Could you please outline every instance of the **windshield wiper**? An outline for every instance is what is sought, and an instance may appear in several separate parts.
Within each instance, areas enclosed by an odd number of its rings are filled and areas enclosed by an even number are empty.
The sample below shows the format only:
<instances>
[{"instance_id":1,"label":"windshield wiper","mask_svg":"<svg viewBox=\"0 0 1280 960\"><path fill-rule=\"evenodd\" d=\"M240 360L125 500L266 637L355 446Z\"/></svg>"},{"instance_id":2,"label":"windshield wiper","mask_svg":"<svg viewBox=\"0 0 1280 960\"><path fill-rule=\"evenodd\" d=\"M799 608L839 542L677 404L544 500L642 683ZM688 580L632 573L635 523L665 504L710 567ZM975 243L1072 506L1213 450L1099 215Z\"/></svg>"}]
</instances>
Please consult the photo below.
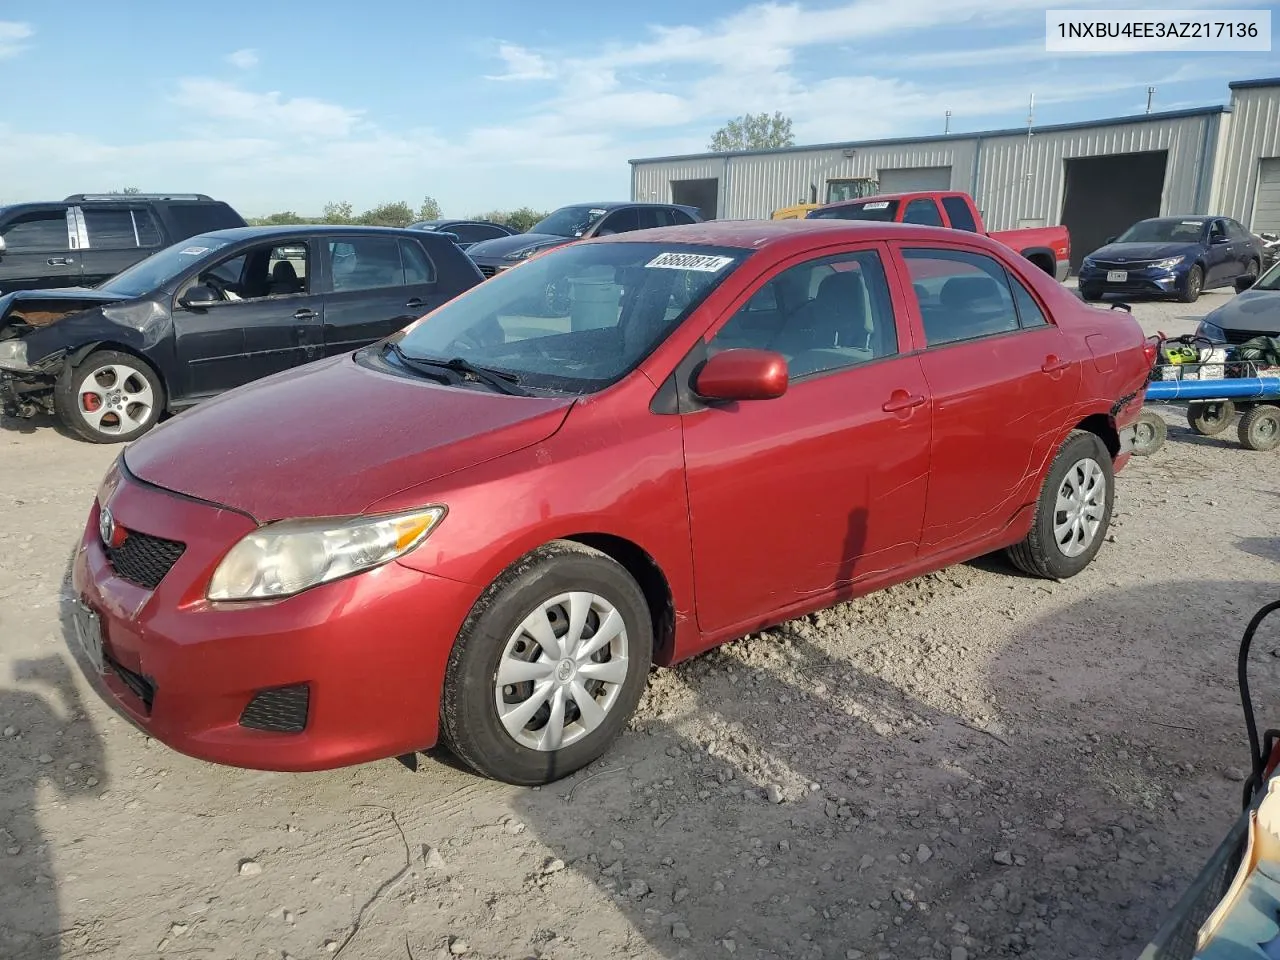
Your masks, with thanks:
<instances>
[{"instance_id":1,"label":"windshield wiper","mask_svg":"<svg viewBox=\"0 0 1280 960\"><path fill-rule=\"evenodd\" d=\"M389 346L401 362L412 369L430 376L437 376L431 368L447 370L459 375L459 379L472 379L483 383L504 394L518 396L529 396L528 392L519 386L519 379L513 374L477 366L461 357L455 357L448 360L410 355L404 352L397 342L391 342Z\"/></svg>"},{"instance_id":2,"label":"windshield wiper","mask_svg":"<svg viewBox=\"0 0 1280 960\"><path fill-rule=\"evenodd\" d=\"M387 343L387 348L394 354L401 364L407 368L430 378L442 381L447 384L452 383L453 379L446 374L441 373L436 364L431 364L419 361L419 359L404 352L397 342L393 341Z\"/></svg>"}]
</instances>

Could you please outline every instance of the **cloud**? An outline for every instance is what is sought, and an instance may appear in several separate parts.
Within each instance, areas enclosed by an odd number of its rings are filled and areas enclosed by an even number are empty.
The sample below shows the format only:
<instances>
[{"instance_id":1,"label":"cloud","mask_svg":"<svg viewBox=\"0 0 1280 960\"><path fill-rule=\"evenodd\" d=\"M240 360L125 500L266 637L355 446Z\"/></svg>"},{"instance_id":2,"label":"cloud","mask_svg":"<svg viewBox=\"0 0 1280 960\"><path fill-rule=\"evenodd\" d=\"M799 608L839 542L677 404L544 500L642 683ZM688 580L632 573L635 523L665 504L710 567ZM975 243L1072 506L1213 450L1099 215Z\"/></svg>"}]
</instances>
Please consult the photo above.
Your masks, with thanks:
<instances>
[{"instance_id":1,"label":"cloud","mask_svg":"<svg viewBox=\"0 0 1280 960\"><path fill-rule=\"evenodd\" d=\"M249 48L245 48L236 51L228 55L226 59L232 65L242 70L248 70L258 65L259 61L259 56L256 50Z\"/></svg>"},{"instance_id":2,"label":"cloud","mask_svg":"<svg viewBox=\"0 0 1280 960\"><path fill-rule=\"evenodd\" d=\"M7 21L0 21L0 60L15 56L26 48L26 41L34 35L34 29L27 23Z\"/></svg>"},{"instance_id":3,"label":"cloud","mask_svg":"<svg viewBox=\"0 0 1280 960\"><path fill-rule=\"evenodd\" d=\"M523 81L552 79L556 75L554 69L542 56L516 44L501 42L498 48L498 55L506 64L506 71L499 75L487 75L484 79L500 81Z\"/></svg>"},{"instance_id":4,"label":"cloud","mask_svg":"<svg viewBox=\"0 0 1280 960\"><path fill-rule=\"evenodd\" d=\"M346 137L355 129L364 112L308 97L289 98L279 92L254 93L231 83L209 78L187 78L180 81L171 101L187 110L197 119L214 119L232 121L243 129L264 131L274 136L314 138Z\"/></svg>"}]
</instances>

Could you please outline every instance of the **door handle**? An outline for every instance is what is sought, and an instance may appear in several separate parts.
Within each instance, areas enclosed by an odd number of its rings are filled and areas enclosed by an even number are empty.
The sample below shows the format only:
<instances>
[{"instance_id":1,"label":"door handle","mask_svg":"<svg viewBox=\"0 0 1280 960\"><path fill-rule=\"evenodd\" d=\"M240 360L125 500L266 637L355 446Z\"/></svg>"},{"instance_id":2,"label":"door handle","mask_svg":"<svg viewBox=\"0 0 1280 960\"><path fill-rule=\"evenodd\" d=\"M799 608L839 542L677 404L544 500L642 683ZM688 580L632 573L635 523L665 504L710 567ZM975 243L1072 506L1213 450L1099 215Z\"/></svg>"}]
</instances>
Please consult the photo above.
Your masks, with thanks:
<instances>
[{"instance_id":1,"label":"door handle","mask_svg":"<svg viewBox=\"0 0 1280 960\"><path fill-rule=\"evenodd\" d=\"M425 306L425 301L416 297L409 300L405 305L408 308L419 308Z\"/></svg>"},{"instance_id":2,"label":"door handle","mask_svg":"<svg viewBox=\"0 0 1280 960\"><path fill-rule=\"evenodd\" d=\"M1067 369L1070 365L1069 361L1060 359L1055 356L1049 355L1042 366L1042 371L1046 373L1056 373Z\"/></svg>"},{"instance_id":3,"label":"door handle","mask_svg":"<svg viewBox=\"0 0 1280 960\"><path fill-rule=\"evenodd\" d=\"M308 308L303 308L296 311L293 318L300 320L310 320L315 318L319 315L314 311Z\"/></svg>"},{"instance_id":4,"label":"door handle","mask_svg":"<svg viewBox=\"0 0 1280 960\"><path fill-rule=\"evenodd\" d=\"M60 265L70 265L74 263L73 259L66 257L56 257L47 259L47 264L51 266Z\"/></svg>"},{"instance_id":5,"label":"door handle","mask_svg":"<svg viewBox=\"0 0 1280 960\"><path fill-rule=\"evenodd\" d=\"M890 400L883 404L882 409L886 412L897 412L910 409L925 404L926 398L922 395L908 395L903 391L895 391Z\"/></svg>"}]
</instances>

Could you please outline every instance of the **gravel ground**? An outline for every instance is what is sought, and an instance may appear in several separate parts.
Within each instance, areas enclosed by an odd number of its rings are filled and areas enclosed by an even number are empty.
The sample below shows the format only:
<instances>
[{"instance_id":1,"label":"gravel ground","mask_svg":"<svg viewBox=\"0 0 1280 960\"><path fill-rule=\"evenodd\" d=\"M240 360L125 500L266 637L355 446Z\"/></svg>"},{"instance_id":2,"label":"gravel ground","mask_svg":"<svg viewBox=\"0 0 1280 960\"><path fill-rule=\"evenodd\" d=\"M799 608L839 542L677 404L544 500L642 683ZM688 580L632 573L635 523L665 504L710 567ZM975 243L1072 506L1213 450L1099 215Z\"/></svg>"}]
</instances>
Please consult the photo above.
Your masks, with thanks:
<instances>
[{"instance_id":1,"label":"gravel ground","mask_svg":"<svg viewBox=\"0 0 1280 960\"><path fill-rule=\"evenodd\" d=\"M1233 680L1234 649L1248 615L1277 592L1280 548L1266 517L1276 507L1275 457L1192 435L1174 412L1168 447L1120 474L1114 533L1091 569L1064 585L1021 578L995 558L963 565L736 642L655 677L631 730L599 764L551 787L523 791L477 779L436 755L412 772L392 761L316 775L259 774L191 761L138 734L92 695L71 661L63 612L66 564L97 483L117 450L71 441L46 425L3 423L0 448L0 958L527 958L824 958L1133 957L1234 818L1247 755ZM1211 292L1198 305L1138 304L1135 312L1149 331L1183 332L1228 294ZM1280 630L1259 643L1274 650Z\"/></svg>"}]
</instances>

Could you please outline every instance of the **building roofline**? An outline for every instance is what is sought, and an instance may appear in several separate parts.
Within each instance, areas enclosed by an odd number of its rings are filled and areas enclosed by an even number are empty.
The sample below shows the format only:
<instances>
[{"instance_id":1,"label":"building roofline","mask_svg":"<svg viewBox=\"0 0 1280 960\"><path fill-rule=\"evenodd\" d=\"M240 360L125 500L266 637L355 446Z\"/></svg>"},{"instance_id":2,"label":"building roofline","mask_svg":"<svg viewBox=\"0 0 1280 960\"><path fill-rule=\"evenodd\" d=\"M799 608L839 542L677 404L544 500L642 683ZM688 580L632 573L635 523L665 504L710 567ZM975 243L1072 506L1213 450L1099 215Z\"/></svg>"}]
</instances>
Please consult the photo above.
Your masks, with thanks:
<instances>
[{"instance_id":1,"label":"building roofline","mask_svg":"<svg viewBox=\"0 0 1280 960\"><path fill-rule=\"evenodd\" d=\"M632 165L677 161L686 161L767 155L775 155L833 149L851 149L933 143L957 142L1013 136L1025 136L1028 128L1022 127L962 133L827 143L765 149L703 153L634 159L627 161ZM1048 125L1031 126L1032 134L1040 134L1127 124L1152 122L1229 113L1231 108L1225 104L1204 107ZM1279 81L1242 81L1248 85L1268 85Z\"/></svg>"},{"instance_id":2,"label":"building roofline","mask_svg":"<svg viewBox=\"0 0 1280 960\"><path fill-rule=\"evenodd\" d=\"M1233 90L1242 89L1272 87L1280 87L1280 77L1274 77L1272 78L1255 79L1229 82L1228 87Z\"/></svg>"}]
</instances>

